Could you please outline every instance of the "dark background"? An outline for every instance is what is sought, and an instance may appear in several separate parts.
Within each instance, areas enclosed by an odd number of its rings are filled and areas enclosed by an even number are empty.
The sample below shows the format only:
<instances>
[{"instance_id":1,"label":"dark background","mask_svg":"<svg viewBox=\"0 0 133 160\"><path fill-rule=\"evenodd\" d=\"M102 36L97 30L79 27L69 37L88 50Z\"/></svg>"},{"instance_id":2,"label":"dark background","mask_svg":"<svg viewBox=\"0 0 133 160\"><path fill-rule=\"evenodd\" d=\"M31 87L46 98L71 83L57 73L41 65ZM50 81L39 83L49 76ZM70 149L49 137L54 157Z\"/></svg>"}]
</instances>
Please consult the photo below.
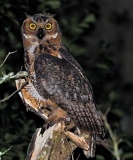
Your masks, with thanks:
<instances>
[{"instance_id":1,"label":"dark background","mask_svg":"<svg viewBox=\"0 0 133 160\"><path fill-rule=\"evenodd\" d=\"M60 26L63 36L63 40L65 44L69 49L71 53L81 65L85 71L93 87L96 102L98 107L103 113L110 107L111 109L108 115L108 119L112 129L116 135L124 140L120 145L121 151L121 156L124 160L129 159L133 159L133 99L133 0L61 0L0 0L0 65L9 51L16 51L18 52L10 56L4 65L0 69L0 78L5 73L13 72L16 73L21 70L23 63L23 50L21 36L21 27L22 23L25 18L25 12L30 15L37 13L44 13L46 12L56 14L55 18L56 18ZM31 138L36 128L42 126L43 121L33 113L27 112L17 93L11 99L0 105L0 152L4 151L11 146L13 147L3 156L3 160L23 160L26 154L27 148ZM12 93L16 89L14 79L0 85L0 100ZM98 146L96 156L93 160L102 160L106 159L110 160L115 159L107 150L100 146ZM79 160L85 160L82 150L78 149L74 154L75 160L79 155Z\"/></svg>"}]
</instances>

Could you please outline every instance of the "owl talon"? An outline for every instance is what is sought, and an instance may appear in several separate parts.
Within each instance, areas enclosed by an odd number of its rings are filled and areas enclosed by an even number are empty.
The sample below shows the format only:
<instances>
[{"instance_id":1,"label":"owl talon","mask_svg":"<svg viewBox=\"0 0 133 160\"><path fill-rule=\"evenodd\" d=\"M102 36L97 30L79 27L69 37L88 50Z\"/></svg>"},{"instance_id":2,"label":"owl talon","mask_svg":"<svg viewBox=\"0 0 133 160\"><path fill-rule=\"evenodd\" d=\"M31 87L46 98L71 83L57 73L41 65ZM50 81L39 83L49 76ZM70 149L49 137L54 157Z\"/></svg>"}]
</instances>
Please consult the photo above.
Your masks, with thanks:
<instances>
[{"instance_id":1,"label":"owl talon","mask_svg":"<svg viewBox=\"0 0 133 160\"><path fill-rule=\"evenodd\" d=\"M50 120L46 121L46 123L44 125L45 130L46 130L50 127L52 127L55 123L52 121L48 121Z\"/></svg>"},{"instance_id":2,"label":"owl talon","mask_svg":"<svg viewBox=\"0 0 133 160\"><path fill-rule=\"evenodd\" d=\"M71 122L71 121L70 117L60 117L59 122L63 122L62 121L64 122L66 126L70 124Z\"/></svg>"},{"instance_id":3,"label":"owl talon","mask_svg":"<svg viewBox=\"0 0 133 160\"><path fill-rule=\"evenodd\" d=\"M44 126L45 130L54 125L55 124L56 124L60 122L60 123L64 122L65 126L68 126L71 122L71 121L70 117L57 117L59 118L55 117L54 117L51 115L45 123Z\"/></svg>"}]
</instances>

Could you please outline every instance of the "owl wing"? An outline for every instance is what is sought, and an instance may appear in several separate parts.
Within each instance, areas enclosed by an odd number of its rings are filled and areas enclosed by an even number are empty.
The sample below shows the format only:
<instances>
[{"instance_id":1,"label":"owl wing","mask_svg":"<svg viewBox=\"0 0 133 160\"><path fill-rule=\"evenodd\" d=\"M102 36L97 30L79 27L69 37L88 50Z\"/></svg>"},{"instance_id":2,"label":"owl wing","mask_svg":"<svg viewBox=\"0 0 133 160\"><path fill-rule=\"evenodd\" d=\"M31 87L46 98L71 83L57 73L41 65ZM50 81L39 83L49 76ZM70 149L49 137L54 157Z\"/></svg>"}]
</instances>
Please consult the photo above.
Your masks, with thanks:
<instances>
[{"instance_id":1,"label":"owl wing","mask_svg":"<svg viewBox=\"0 0 133 160\"><path fill-rule=\"evenodd\" d=\"M34 65L35 72L37 81L36 82L38 87L38 91L40 95L48 99L49 99L58 105L67 112L77 125L78 127L95 134L102 134L104 133L104 129L102 120L100 115L96 110L95 104L93 100L93 95L92 90L87 78L84 73L82 69L78 63L68 52L64 50L60 50L60 54L62 58L55 57L51 55L47 54L40 54L36 59Z\"/></svg>"}]
</instances>

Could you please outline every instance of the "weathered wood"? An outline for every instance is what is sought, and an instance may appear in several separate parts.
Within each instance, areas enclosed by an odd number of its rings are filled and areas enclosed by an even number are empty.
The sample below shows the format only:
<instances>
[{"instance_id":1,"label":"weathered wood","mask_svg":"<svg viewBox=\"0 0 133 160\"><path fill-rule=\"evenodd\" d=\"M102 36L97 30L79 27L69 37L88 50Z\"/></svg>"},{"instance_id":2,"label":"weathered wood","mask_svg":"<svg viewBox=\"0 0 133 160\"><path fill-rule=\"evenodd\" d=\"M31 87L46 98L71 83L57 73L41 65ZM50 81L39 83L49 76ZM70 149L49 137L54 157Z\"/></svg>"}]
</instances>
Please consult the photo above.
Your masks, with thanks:
<instances>
[{"instance_id":1,"label":"weathered wood","mask_svg":"<svg viewBox=\"0 0 133 160\"><path fill-rule=\"evenodd\" d=\"M67 132L64 132L67 137L77 146L83 149L84 150L89 150L89 146L84 137L83 138L83 134L82 133L81 137L69 131L65 131ZM89 139L89 134L88 137Z\"/></svg>"},{"instance_id":2,"label":"weathered wood","mask_svg":"<svg viewBox=\"0 0 133 160\"><path fill-rule=\"evenodd\" d=\"M69 160L71 157L72 153L77 147L75 144L68 140L63 130L64 126L63 127L61 123L59 123L55 125L46 130L42 135L41 132L41 128L37 129L34 135L33 136L32 140L29 147L27 155L26 160Z\"/></svg>"}]
</instances>

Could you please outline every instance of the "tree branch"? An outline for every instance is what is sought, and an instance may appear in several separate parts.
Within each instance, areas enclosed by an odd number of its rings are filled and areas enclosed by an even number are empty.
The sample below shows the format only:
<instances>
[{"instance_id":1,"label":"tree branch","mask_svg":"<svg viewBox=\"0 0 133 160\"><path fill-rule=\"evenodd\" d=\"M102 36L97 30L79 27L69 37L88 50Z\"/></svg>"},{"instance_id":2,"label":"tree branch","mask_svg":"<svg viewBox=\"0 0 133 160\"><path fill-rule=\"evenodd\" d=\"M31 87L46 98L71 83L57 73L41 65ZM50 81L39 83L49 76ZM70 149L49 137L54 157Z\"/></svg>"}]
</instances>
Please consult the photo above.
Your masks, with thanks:
<instances>
[{"instance_id":1,"label":"tree branch","mask_svg":"<svg viewBox=\"0 0 133 160\"><path fill-rule=\"evenodd\" d=\"M0 65L0 69L2 67L10 55L16 53L17 51L18 50L11 52L8 53L4 60Z\"/></svg>"},{"instance_id":2,"label":"tree branch","mask_svg":"<svg viewBox=\"0 0 133 160\"><path fill-rule=\"evenodd\" d=\"M18 72L15 76L14 73L10 73L7 75L6 75L1 79L0 80L0 84L7 80L12 79L14 79L22 77L26 77L27 76L27 72L23 71L20 72ZM27 81L24 82L24 83L20 85L18 89L16 90L11 94L7 97L3 98L5 99L0 100L0 104L8 100L15 94L19 91L26 85Z\"/></svg>"},{"instance_id":3,"label":"tree branch","mask_svg":"<svg viewBox=\"0 0 133 160\"><path fill-rule=\"evenodd\" d=\"M107 148L112 154L115 158L116 156L116 160L121 160L120 152L121 154L121 152L119 148L119 144L122 142L121 139L118 138L116 134L114 134L109 124L106 116L108 113L110 109L108 109L105 115L103 113L102 116L103 120L108 131L111 139L112 140L113 148L114 149L109 149L107 146Z\"/></svg>"},{"instance_id":4,"label":"tree branch","mask_svg":"<svg viewBox=\"0 0 133 160\"><path fill-rule=\"evenodd\" d=\"M77 147L77 146L70 141L68 141L66 136L64 133L64 128L65 126L61 123L59 123L55 125L46 130L42 135L41 132L41 128L37 129L32 138L32 140L28 149L28 151L27 155L26 160L70 160L72 153Z\"/></svg>"},{"instance_id":5,"label":"tree branch","mask_svg":"<svg viewBox=\"0 0 133 160\"><path fill-rule=\"evenodd\" d=\"M1 84L11 79L16 79L24 77L27 77L28 75L26 71L21 71L16 74L12 73L14 72L7 73L9 74L4 74L3 77L0 77L0 84Z\"/></svg>"},{"instance_id":6,"label":"tree branch","mask_svg":"<svg viewBox=\"0 0 133 160\"><path fill-rule=\"evenodd\" d=\"M12 147L11 145L11 147L6 150L7 151L1 152L0 153L0 160L1 160L1 156L8 152Z\"/></svg>"}]
</instances>

